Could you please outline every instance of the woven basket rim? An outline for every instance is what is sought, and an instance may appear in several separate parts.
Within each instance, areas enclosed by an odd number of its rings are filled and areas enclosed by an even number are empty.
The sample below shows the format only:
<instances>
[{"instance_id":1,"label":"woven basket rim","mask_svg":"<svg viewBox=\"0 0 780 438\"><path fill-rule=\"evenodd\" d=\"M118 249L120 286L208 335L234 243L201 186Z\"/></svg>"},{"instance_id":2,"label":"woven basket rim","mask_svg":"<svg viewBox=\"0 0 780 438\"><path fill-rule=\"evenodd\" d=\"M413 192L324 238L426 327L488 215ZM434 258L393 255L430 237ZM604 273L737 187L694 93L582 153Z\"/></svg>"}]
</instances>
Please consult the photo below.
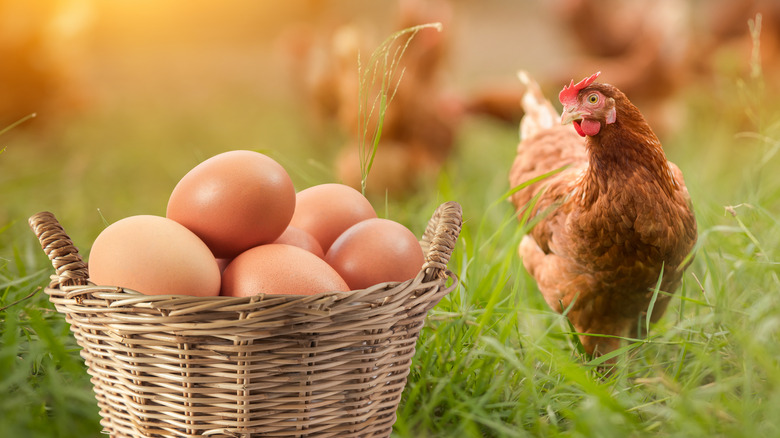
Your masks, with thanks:
<instances>
[{"instance_id":1,"label":"woven basket rim","mask_svg":"<svg viewBox=\"0 0 780 438\"><path fill-rule=\"evenodd\" d=\"M132 295L128 300L144 301L191 300L204 303L211 302L234 302L238 304L252 302L263 299L287 297L292 300L312 300L316 297L342 297L355 294L362 291L410 282L430 280L436 278L445 279L454 277L453 273L446 268L462 225L462 208L456 201L447 201L438 206L430 220L420 242L424 252L425 261L417 276L404 282L385 282L362 289L323 292L315 295L299 294L261 294L245 297L233 297L223 296L201 297L177 294L146 295L141 292L120 286L110 285L98 285L90 281L87 266L81 257L79 251L53 213L44 211L30 217L29 224L37 236L43 249L55 268L55 274L50 277L51 281L46 290L50 295L56 289L60 289L64 286L80 286L69 290L65 297L72 298L98 291L105 292L109 289L122 294Z\"/></svg>"},{"instance_id":2,"label":"woven basket rim","mask_svg":"<svg viewBox=\"0 0 780 438\"><path fill-rule=\"evenodd\" d=\"M214 296L199 296L179 294L169 294L149 295L126 287L105 285L99 285L89 281L84 285L61 285L45 287L44 291L50 294L59 293L67 299L75 299L83 295L95 295L119 301L115 306L120 306L135 303L166 302L199 302L203 303L214 302L223 303L232 302L237 305L274 299L280 299L290 301L319 301L324 298L337 300L367 291L406 284L410 286L419 285L425 283L425 272L421 270L414 278L403 281L392 281L379 283L363 289L356 289L345 291L328 291L315 294L290 294L261 293L244 297L234 297L218 295ZM457 276L451 270L446 270L443 277L457 280ZM52 282L57 282L58 278L55 274L49 277Z\"/></svg>"}]
</instances>

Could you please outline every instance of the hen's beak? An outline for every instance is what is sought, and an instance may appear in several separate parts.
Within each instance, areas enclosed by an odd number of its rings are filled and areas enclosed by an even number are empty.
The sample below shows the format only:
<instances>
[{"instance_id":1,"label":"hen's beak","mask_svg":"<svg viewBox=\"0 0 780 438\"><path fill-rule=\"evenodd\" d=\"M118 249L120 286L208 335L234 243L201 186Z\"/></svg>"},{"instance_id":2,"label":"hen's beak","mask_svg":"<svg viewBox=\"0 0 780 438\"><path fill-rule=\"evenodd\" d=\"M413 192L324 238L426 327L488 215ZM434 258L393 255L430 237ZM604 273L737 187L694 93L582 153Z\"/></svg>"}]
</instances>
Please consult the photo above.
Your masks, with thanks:
<instances>
[{"instance_id":1,"label":"hen's beak","mask_svg":"<svg viewBox=\"0 0 780 438\"><path fill-rule=\"evenodd\" d=\"M576 120L582 120L584 113L575 110L575 107L570 107L564 106L562 115L561 120L561 124L564 125L571 123Z\"/></svg>"}]
</instances>

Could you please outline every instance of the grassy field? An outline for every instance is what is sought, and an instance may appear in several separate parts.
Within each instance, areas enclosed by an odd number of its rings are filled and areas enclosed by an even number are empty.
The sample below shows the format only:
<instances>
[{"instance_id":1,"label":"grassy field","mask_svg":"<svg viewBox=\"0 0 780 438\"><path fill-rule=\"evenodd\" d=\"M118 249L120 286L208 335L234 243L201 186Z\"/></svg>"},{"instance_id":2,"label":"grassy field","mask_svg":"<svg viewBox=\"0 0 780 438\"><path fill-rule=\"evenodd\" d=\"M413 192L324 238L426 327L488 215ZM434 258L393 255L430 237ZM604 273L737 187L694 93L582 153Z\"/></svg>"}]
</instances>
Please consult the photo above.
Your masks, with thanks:
<instances>
[{"instance_id":1,"label":"grassy field","mask_svg":"<svg viewBox=\"0 0 780 438\"><path fill-rule=\"evenodd\" d=\"M517 129L482 119L467 119L458 140L458 149L434 184L403 200L373 203L381 215L402 221L419 235L437 204L452 199L463 204L465 224L450 266L460 279L459 287L432 311L421 336L394 433L398 437L473 437L780 436L780 285L777 248L780 243L780 120L776 103L760 92L758 81L724 75L720 89L691 89L681 98L689 114L681 129L662 138L668 155L684 171L697 215L700 236L696 257L663 320L651 327L648 339L628 341L610 374L580 355L565 318L549 310L521 265L516 249L523 232L503 194L509 189L506 176L517 144ZM206 120L198 110L120 104L69 118L65 127L45 133L36 132L36 119L0 137L0 190L4 207L0 214L0 394L0 429L6 437L96 437L100 430L96 406L85 369L67 326L40 289L53 271L26 223L27 217L41 210L53 210L84 254L105 224L133 214L163 214L170 190L186 171L207 157L229 149L255 149L271 155L289 170L298 188L335 180L329 165L339 139L328 131L313 129L297 107L283 100L258 107L253 95L217 102Z\"/></svg>"}]
</instances>

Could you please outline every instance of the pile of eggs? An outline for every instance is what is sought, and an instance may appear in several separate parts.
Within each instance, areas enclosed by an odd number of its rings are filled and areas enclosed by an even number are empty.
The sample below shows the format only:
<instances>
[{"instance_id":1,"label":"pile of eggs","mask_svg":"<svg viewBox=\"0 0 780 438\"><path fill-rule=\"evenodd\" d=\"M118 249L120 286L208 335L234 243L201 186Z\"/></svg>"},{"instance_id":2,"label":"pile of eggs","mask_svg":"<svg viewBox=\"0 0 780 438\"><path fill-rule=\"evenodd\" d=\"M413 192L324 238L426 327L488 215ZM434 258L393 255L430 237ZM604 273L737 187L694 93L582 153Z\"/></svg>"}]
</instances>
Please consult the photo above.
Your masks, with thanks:
<instances>
[{"instance_id":1,"label":"pile of eggs","mask_svg":"<svg viewBox=\"0 0 780 438\"><path fill-rule=\"evenodd\" d=\"M290 177L281 165L266 155L251 151L238 150L219 154L197 165L182 178L171 193L165 217L146 215L133 216L118 221L105 228L94 241L89 258L90 280L99 285L119 286L150 295L169 294L242 297L261 293L307 295L325 292L355 290L386 282L409 280L418 274L424 262L421 246L412 232L399 223L378 217L368 200L357 190L343 184L321 184L296 192Z\"/></svg>"}]
</instances>

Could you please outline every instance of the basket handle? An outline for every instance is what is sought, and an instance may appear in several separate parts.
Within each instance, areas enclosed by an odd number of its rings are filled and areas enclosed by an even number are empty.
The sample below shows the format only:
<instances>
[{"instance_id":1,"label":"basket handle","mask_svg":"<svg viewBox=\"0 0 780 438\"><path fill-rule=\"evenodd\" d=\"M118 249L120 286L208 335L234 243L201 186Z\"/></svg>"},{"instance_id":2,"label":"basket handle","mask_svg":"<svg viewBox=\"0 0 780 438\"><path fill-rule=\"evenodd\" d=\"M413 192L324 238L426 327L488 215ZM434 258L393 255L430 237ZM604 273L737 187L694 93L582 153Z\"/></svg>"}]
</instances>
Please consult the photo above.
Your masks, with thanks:
<instances>
[{"instance_id":1,"label":"basket handle","mask_svg":"<svg viewBox=\"0 0 780 438\"><path fill-rule=\"evenodd\" d=\"M51 282L50 287L65 285L86 285L88 281L88 270L77 249L54 215L49 212L40 212L29 218L29 224L41 243L42 248L52 262L56 272L56 277Z\"/></svg>"},{"instance_id":2,"label":"basket handle","mask_svg":"<svg viewBox=\"0 0 780 438\"><path fill-rule=\"evenodd\" d=\"M423 266L425 282L440 278L448 277L447 265L454 248L462 226L462 208L458 202L449 201L440 205L435 211L427 226L422 238L423 246L426 250L425 262Z\"/></svg>"}]
</instances>

